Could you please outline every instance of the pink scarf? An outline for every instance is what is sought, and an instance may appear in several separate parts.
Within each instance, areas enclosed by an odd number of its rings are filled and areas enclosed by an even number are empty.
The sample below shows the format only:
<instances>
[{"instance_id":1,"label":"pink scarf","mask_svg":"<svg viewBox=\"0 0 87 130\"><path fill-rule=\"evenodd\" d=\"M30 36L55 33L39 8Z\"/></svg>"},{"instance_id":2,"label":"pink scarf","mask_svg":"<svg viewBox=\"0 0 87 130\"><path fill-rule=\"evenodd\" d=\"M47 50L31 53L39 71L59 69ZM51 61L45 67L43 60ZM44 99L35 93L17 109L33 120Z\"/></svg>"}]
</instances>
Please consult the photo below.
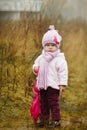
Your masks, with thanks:
<instances>
[{"instance_id":1,"label":"pink scarf","mask_svg":"<svg viewBox=\"0 0 87 130\"><path fill-rule=\"evenodd\" d=\"M60 51L59 48L57 51L53 52L47 52L43 50L42 53L42 55L45 60L44 59L44 63L41 63L40 66L37 79L37 85L38 89L45 89L46 91L47 87L47 78L48 68L50 61L51 61L56 57L57 57Z\"/></svg>"}]
</instances>

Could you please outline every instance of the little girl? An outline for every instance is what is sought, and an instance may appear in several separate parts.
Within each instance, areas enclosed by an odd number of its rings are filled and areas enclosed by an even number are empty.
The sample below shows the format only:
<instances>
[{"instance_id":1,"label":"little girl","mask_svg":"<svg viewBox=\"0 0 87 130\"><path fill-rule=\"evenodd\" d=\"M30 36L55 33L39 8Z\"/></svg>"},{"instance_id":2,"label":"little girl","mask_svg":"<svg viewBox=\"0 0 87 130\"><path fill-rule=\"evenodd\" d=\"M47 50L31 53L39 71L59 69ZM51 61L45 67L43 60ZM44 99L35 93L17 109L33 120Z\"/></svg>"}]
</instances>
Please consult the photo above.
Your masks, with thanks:
<instances>
[{"instance_id":1,"label":"little girl","mask_svg":"<svg viewBox=\"0 0 87 130\"><path fill-rule=\"evenodd\" d=\"M65 59L64 53L61 53L59 47L60 47L60 43L62 39L58 32L52 24L51 26L50 24L49 29L44 35L42 39L42 46L43 48L42 53L35 61L33 66L33 70L35 74L38 72L37 81L37 86L40 92L41 104L41 120L39 124L39 126L45 126L45 122L47 121L48 123L50 118L51 119L51 123L49 124L49 128L52 128L60 126L60 119L61 119L60 115L59 98L59 94L64 90L67 85L68 77L67 63ZM39 73L38 71L39 69Z\"/></svg>"}]
</instances>

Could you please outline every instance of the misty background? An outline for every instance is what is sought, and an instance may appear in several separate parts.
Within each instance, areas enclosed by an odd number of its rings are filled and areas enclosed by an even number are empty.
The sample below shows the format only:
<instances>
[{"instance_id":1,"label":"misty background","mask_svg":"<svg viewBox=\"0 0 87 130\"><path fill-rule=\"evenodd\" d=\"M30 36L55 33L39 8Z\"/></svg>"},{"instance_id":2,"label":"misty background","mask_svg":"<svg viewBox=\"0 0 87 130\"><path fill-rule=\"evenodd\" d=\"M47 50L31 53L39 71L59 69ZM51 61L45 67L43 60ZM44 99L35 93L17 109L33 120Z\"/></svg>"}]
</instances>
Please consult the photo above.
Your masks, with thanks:
<instances>
[{"instance_id":1,"label":"misty background","mask_svg":"<svg viewBox=\"0 0 87 130\"><path fill-rule=\"evenodd\" d=\"M23 12L27 12L28 17L27 18L30 16L28 15L31 11L32 14L36 13L34 14L38 13L38 15L40 15L44 18L50 19L53 20L60 22L62 21L62 22L74 20L76 19L85 21L86 23L87 21L87 14L86 16L87 8L87 1L85 0L60 0L62 1L58 0L50 0L50 3L49 0L20 0L22 1L18 0L0 0L0 19L10 19L17 20L21 19L21 15ZM40 16L39 17L40 19Z\"/></svg>"}]
</instances>

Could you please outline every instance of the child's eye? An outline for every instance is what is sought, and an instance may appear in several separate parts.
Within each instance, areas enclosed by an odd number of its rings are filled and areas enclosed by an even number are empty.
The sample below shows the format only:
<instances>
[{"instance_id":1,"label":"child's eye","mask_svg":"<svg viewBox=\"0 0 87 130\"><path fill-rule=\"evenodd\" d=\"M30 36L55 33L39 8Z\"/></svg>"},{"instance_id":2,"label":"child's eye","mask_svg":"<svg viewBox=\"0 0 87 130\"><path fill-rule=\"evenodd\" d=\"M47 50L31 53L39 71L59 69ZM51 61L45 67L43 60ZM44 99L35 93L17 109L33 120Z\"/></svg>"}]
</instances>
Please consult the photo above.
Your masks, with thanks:
<instances>
[{"instance_id":1,"label":"child's eye","mask_svg":"<svg viewBox=\"0 0 87 130\"><path fill-rule=\"evenodd\" d=\"M51 46L55 46L55 44L46 44L46 46L49 46L47 47Z\"/></svg>"},{"instance_id":2,"label":"child's eye","mask_svg":"<svg viewBox=\"0 0 87 130\"><path fill-rule=\"evenodd\" d=\"M46 46L50 46L48 43Z\"/></svg>"}]
</instances>

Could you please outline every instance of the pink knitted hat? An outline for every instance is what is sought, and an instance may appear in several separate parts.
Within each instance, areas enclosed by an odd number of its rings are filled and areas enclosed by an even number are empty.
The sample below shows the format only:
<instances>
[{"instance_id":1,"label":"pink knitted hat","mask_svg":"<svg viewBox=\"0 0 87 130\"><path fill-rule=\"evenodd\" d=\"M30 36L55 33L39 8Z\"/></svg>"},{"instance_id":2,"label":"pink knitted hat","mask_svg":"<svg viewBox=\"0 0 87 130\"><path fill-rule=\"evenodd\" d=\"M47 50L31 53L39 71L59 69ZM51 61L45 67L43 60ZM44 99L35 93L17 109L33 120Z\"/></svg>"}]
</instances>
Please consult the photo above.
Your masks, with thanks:
<instances>
[{"instance_id":1,"label":"pink knitted hat","mask_svg":"<svg viewBox=\"0 0 87 130\"><path fill-rule=\"evenodd\" d=\"M59 34L57 30L56 31L54 25L50 25L49 28L49 29L44 35L42 39L42 44L43 48L47 43L52 43L56 44L58 48L59 48L61 40L62 40L62 38Z\"/></svg>"}]
</instances>

